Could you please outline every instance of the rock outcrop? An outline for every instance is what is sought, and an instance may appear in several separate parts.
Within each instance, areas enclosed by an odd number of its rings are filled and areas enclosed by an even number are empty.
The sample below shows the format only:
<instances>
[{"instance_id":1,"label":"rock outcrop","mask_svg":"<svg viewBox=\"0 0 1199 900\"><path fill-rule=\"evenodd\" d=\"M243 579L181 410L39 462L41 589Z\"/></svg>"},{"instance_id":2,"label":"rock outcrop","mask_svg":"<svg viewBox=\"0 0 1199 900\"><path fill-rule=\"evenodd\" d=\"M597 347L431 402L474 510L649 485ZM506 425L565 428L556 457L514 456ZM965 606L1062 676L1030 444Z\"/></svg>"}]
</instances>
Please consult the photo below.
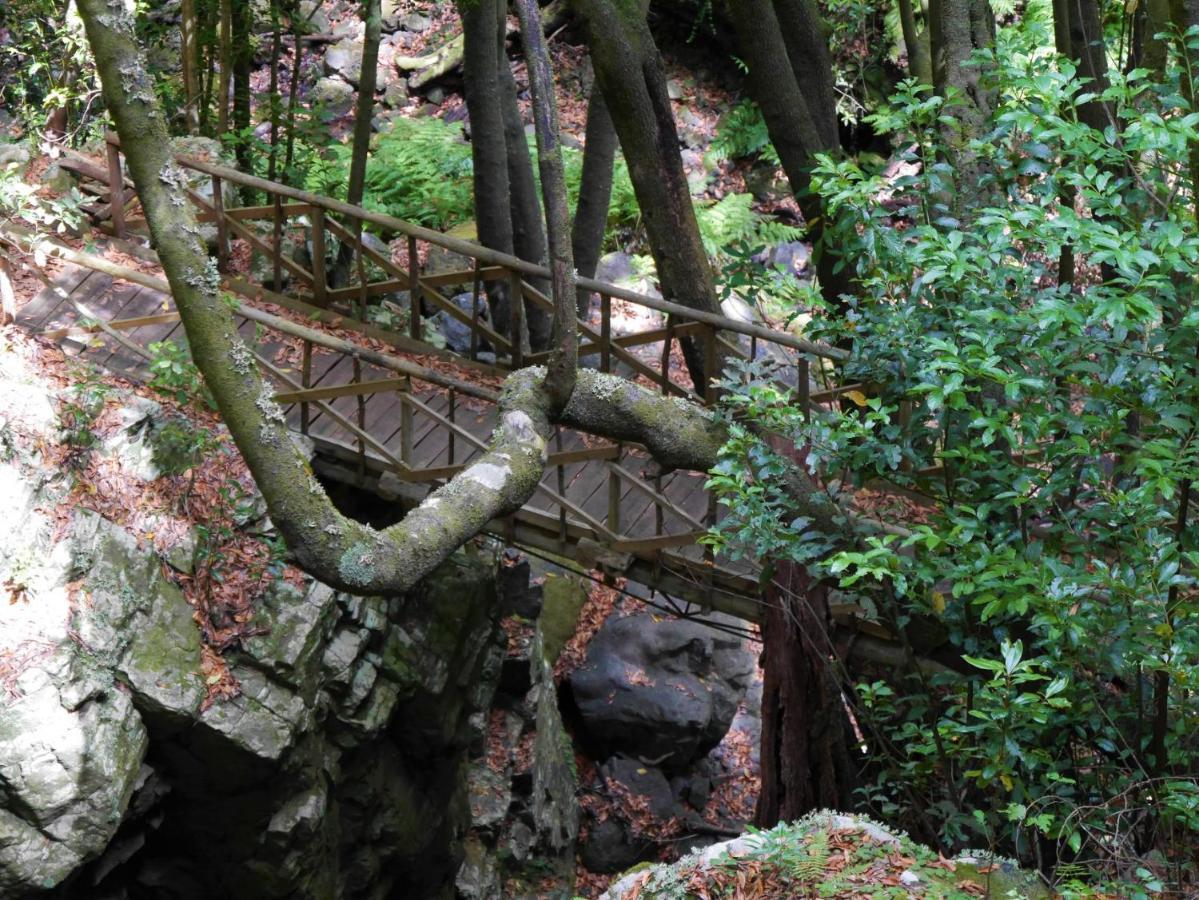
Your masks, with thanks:
<instances>
[{"instance_id":1,"label":"rock outcrop","mask_svg":"<svg viewBox=\"0 0 1199 900\"><path fill-rule=\"evenodd\" d=\"M482 745L501 652L493 561L461 551L405 597L386 598L342 595L308 579L275 579L256 601L246 639L224 656L239 691L213 703L201 640L202 616L167 575L190 572L194 554L158 548L147 530L119 524L69 501L84 468L51 464L64 440L79 440L87 425L61 423L59 397L24 366L19 353L0 352L0 512L8 526L0 537L0 690L0 896L8 898L296 898L452 897L469 819L467 754ZM158 477L145 445L162 413L142 399L106 387L108 434L90 435L84 451L138 484ZM558 746L537 751L522 801L530 831L572 859L575 822L567 754ZM553 692L543 664L520 706L547 736L562 739ZM144 521L167 522L171 515L162 511Z\"/></svg>"},{"instance_id":2,"label":"rock outcrop","mask_svg":"<svg viewBox=\"0 0 1199 900\"><path fill-rule=\"evenodd\" d=\"M719 632L701 622L663 618L647 613L609 619L590 644L585 664L571 675L570 688L586 731L587 742L601 759L618 753L634 756L651 765L678 770L707 753L726 734L754 671L753 657L741 638Z\"/></svg>"}]
</instances>

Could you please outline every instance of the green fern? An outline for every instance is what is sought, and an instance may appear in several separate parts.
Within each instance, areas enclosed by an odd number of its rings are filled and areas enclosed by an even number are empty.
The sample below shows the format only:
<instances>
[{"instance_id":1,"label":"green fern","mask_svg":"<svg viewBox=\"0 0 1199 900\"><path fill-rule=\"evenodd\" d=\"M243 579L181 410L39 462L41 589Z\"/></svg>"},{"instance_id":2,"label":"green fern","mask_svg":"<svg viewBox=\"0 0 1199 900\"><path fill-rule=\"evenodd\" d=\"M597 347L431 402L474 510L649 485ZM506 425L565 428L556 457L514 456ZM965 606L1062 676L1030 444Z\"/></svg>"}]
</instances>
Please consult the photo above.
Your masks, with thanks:
<instances>
[{"instance_id":1,"label":"green fern","mask_svg":"<svg viewBox=\"0 0 1199 900\"><path fill-rule=\"evenodd\" d=\"M720 119L708 152L708 159L712 162L760 157L767 162L779 165L779 158L771 142L766 124L758 107L749 100L742 100Z\"/></svg>"},{"instance_id":2,"label":"green fern","mask_svg":"<svg viewBox=\"0 0 1199 900\"><path fill-rule=\"evenodd\" d=\"M735 245L763 246L798 240L802 235L802 230L797 227L765 219L752 208L753 198L751 194L729 194L720 200L704 206L697 206L696 210L700 233L706 250L710 256L721 256L726 248Z\"/></svg>"}]
</instances>

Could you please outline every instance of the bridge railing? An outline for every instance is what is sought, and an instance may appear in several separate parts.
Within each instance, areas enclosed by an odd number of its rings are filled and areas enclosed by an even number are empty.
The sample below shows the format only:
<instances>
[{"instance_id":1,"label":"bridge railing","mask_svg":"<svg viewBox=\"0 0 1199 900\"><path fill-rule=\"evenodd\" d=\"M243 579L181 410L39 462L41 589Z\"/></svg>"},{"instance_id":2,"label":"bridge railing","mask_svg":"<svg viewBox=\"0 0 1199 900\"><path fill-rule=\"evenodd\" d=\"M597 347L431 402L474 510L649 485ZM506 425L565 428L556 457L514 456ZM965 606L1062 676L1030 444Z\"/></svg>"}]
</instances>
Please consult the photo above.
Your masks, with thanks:
<instances>
[{"instance_id":1,"label":"bridge railing","mask_svg":"<svg viewBox=\"0 0 1199 900\"><path fill-rule=\"evenodd\" d=\"M476 361L485 346L495 351L488 363L503 371L542 361L547 353L530 353L523 337L522 311L526 305L552 312L552 302L531 281L550 279L546 268L428 228L192 157L178 156L178 165L211 180L211 197L188 191L200 221L215 225L218 266L222 272L232 271L232 241L239 240L267 260L274 294L280 294L285 275L289 281L286 295L323 310L341 313L348 320L365 320L366 304L381 297L406 297L407 321L405 348L414 340L437 352L424 313L442 313L470 331L470 349L463 355ZM710 364L720 357L758 358L768 345L774 349L773 357L795 366L793 378L804 403L827 401L860 385L833 386L828 364L846 359L845 351L751 323L699 310L594 279L580 278L577 286L598 296L598 314L579 318L581 358L603 371L619 372L678 396L696 397L693 387L672 378L671 355L677 340L692 339ZM107 173L113 231L119 236L130 226L123 209L132 195L122 171L119 138L110 133ZM502 334L485 317L485 286L504 282L512 299L508 327ZM332 238L352 250L348 284L333 286L328 259ZM469 269L430 273L421 261L433 247L469 260ZM613 325L617 306L630 304L654 324L644 330L621 334ZM266 197L266 204L226 208L223 187L228 183ZM363 239L369 230L386 239L404 238L396 259ZM311 248L302 261L287 252L288 235L297 228ZM452 287L471 294L467 309L454 301ZM244 295L266 297L260 286L237 285ZM636 350L652 346L652 356ZM708 387L700 399L712 399Z\"/></svg>"},{"instance_id":2,"label":"bridge railing","mask_svg":"<svg viewBox=\"0 0 1199 900\"><path fill-rule=\"evenodd\" d=\"M276 317L267 324L249 308L267 303L346 332L409 352L447 359L480 375L498 375L543 358L525 347L519 302L510 302L510 329L500 334L481 312L487 283L505 282L511 297L551 312L553 302L531 282L550 278L547 268L421 226L184 155L176 163L210 181L211 197L189 189L199 220L215 227L217 259L224 287L248 301L242 312L265 331L261 345L291 341L298 357L298 372L263 350L257 360L274 380L296 428L318 441L350 478L386 480L389 472L407 493L419 495L445 482L481 453L495 418L497 394L427 370L414 376L412 367L389 363L385 353L365 353L314 333L300 338ZM715 523L718 510L699 473L658 474L643 449L561 429L533 501L503 527L521 530L520 539L560 553L568 546L593 546L597 564L615 559L614 567L653 566L654 583L664 584L663 566L675 574L679 595L696 586L742 598L755 592L753 575L718 565L695 541ZM770 344L794 371L794 386L805 411L863 386L830 384L831 365L847 358L842 350L591 279L580 279L578 286L599 296L598 317L579 318L582 358L598 357L597 368L638 380L665 393L711 402L715 397L710 383L698 398L690 385L674 380L670 357L677 341L689 339L702 348L710 373L722 357L758 358L760 348ZM118 139L108 138L107 190L112 231L118 236L136 224L126 207L133 194L124 175ZM431 343L425 312L443 312L470 330L471 352L455 355ZM408 296L405 333L366 321L366 305L380 298ZM267 261L272 289L248 281L235 273L236 240ZM620 303L654 313L658 324L641 332L615 334L615 311ZM352 250L349 284L334 285L329 266L331 238ZM422 261L434 246L467 259L468 269L432 273ZM224 185L230 183L267 199L263 205L227 206ZM312 244L306 260L286 253L290 231ZM367 230L402 245L395 257L364 239ZM465 310L450 295L454 287L469 291L471 302ZM314 361L327 353L339 354L338 364L322 367ZM478 351L489 345L495 355L484 365ZM652 359L637 351L652 346Z\"/></svg>"}]
</instances>

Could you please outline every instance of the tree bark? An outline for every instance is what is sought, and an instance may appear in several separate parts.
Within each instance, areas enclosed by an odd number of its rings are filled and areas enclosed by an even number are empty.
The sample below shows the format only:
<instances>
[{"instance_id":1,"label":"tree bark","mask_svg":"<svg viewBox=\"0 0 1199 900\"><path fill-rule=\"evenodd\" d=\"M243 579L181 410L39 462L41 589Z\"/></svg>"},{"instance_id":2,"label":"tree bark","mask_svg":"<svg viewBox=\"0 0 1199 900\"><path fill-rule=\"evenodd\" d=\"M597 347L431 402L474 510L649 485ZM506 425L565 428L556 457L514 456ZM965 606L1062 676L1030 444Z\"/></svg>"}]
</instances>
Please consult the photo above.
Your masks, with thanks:
<instances>
[{"instance_id":1,"label":"tree bark","mask_svg":"<svg viewBox=\"0 0 1199 900\"><path fill-rule=\"evenodd\" d=\"M363 0L362 11L364 26L363 50L359 76L349 175L346 200L351 204L361 207L364 194L366 172L370 147L382 19L381 0ZM332 284L336 287L346 284L354 254L353 246L343 242L339 248L332 274ZM362 229L360 220L355 227Z\"/></svg>"},{"instance_id":2,"label":"tree bark","mask_svg":"<svg viewBox=\"0 0 1199 900\"><path fill-rule=\"evenodd\" d=\"M548 413L552 419L558 417L567 404L576 384L578 357L575 281L577 277L569 237L570 220L556 100L549 54L541 24L537 0L517 0L516 7L521 26L521 37L527 64L533 103L533 115L549 243L552 294L555 311L552 336L553 351L549 363L546 383L551 403Z\"/></svg>"},{"instance_id":3,"label":"tree bark","mask_svg":"<svg viewBox=\"0 0 1199 900\"><path fill-rule=\"evenodd\" d=\"M932 68L927 29L923 31L918 30L916 20L913 0L899 0L901 27L908 60L909 75L926 84L933 84Z\"/></svg>"},{"instance_id":4,"label":"tree bark","mask_svg":"<svg viewBox=\"0 0 1199 900\"><path fill-rule=\"evenodd\" d=\"M613 179L613 170L618 140L601 91L593 84L589 93L588 110L580 185L572 229L572 251L579 276L593 279L601 254L607 225ZM586 317L589 312L591 292L579 288L577 300L577 310L580 317Z\"/></svg>"},{"instance_id":5,"label":"tree bark","mask_svg":"<svg viewBox=\"0 0 1199 900\"><path fill-rule=\"evenodd\" d=\"M827 599L828 586L814 581L800 565L786 561L780 565L767 594L767 608L762 628L764 678L762 708L761 789L755 814L755 826L766 828L784 821L793 821L816 809L853 809L858 770L854 761L854 737L834 668Z\"/></svg>"},{"instance_id":6,"label":"tree bark","mask_svg":"<svg viewBox=\"0 0 1199 900\"><path fill-rule=\"evenodd\" d=\"M497 73L504 126L503 133L507 157L510 213L512 221L513 247L516 256L539 265L547 265L548 257L546 231L526 136L517 101L517 88L506 53L504 40L506 4L498 3L499 17L499 45ZM529 302L523 310L532 350L544 350L550 345L551 320L542 309ZM548 293L551 285L539 279L533 279L533 286L543 293Z\"/></svg>"},{"instance_id":7,"label":"tree bark","mask_svg":"<svg viewBox=\"0 0 1199 900\"><path fill-rule=\"evenodd\" d=\"M217 94L217 137L227 133L229 125L229 93L232 59L232 0L220 0L219 53L219 70Z\"/></svg>"},{"instance_id":8,"label":"tree bark","mask_svg":"<svg viewBox=\"0 0 1199 900\"><path fill-rule=\"evenodd\" d=\"M984 85L980 67L968 64L974 51L994 45L995 19L988 0L930 0L930 26L934 88L947 101L946 110L954 122L943 125L943 133L955 174L955 191L948 204L962 224L968 221L974 209L986 201L989 193L985 183L990 169L970 147L971 141L980 136L994 105L993 93Z\"/></svg>"},{"instance_id":9,"label":"tree bark","mask_svg":"<svg viewBox=\"0 0 1199 900\"><path fill-rule=\"evenodd\" d=\"M198 132L199 124L198 114L199 90L197 75L198 58L197 53L197 21L195 7L195 0L181 0L181 39L180 46L182 71L185 99L184 118L187 132L193 135Z\"/></svg>"},{"instance_id":10,"label":"tree bark","mask_svg":"<svg viewBox=\"0 0 1199 900\"><path fill-rule=\"evenodd\" d=\"M251 91L250 78L253 65L253 49L251 38L254 31L253 5L251 0L232 0L232 56L231 60L233 87L233 104L232 124L235 134L235 154L242 171L253 172L253 151L250 131L251 125ZM248 196L246 202L254 202Z\"/></svg>"},{"instance_id":11,"label":"tree bark","mask_svg":"<svg viewBox=\"0 0 1199 900\"><path fill-rule=\"evenodd\" d=\"M606 0L573 0L573 6L582 19L595 75L617 132L644 220L662 291L666 298L695 309L719 313L712 270L702 242L680 154L678 136L666 87L665 73L642 10L635 3L613 3ZM693 341L684 341L683 350L693 382L701 395L706 384L702 353Z\"/></svg>"},{"instance_id":12,"label":"tree bark","mask_svg":"<svg viewBox=\"0 0 1199 900\"><path fill-rule=\"evenodd\" d=\"M838 256L824 244L824 215L821 200L810 191L810 172L818 153L836 153L840 148L835 119L835 103L831 83L832 66L819 25L802 5L792 0L735 0L731 3L743 57L749 67L748 80L750 92L760 110L807 225L813 246L818 278L824 298L834 308L844 308L844 296L853 292L848 266L837 270ZM790 32L795 28L808 27L814 34L800 36ZM824 78L816 77L813 68L828 73ZM785 19L775 13L786 8Z\"/></svg>"},{"instance_id":13,"label":"tree bark","mask_svg":"<svg viewBox=\"0 0 1199 900\"><path fill-rule=\"evenodd\" d=\"M495 0L465 0L459 4L464 40L464 94L470 120L473 180L477 239L485 246L500 252L513 253L512 219L509 208L509 174L498 78L499 48ZM494 282L487 285L493 325L500 334L508 334L510 313L506 283Z\"/></svg>"}]
</instances>

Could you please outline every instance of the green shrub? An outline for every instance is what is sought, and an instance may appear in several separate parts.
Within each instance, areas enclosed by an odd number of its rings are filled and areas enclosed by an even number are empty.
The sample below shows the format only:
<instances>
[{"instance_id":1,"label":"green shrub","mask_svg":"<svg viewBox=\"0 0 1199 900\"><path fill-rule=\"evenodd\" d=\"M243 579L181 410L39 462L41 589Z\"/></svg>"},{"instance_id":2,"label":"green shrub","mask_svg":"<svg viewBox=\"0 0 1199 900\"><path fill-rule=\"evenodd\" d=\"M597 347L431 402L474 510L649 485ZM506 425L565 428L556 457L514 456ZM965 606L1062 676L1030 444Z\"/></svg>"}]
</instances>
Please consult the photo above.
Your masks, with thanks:
<instances>
[{"instance_id":1,"label":"green shrub","mask_svg":"<svg viewBox=\"0 0 1199 900\"><path fill-rule=\"evenodd\" d=\"M1076 105L1085 86L1043 30L1027 25L1001 30L994 54L983 59L999 94L985 140L972 145L989 174L982 184L960 183L943 137L944 103L910 81L874 120L910 150L913 174L892 182L852 161L823 160L815 175L835 241L855 268L859 295L847 316L827 314L813 321L815 335L851 348L841 379L879 386L865 404L804 420L789 395L752 369L727 381L731 439L712 482L730 511L715 539L730 552L795 559L856 595L893 628L904 627L965 664L959 674L889 673L886 682L856 685L854 712L869 750L862 801L888 820L939 827L945 846L988 845L1031 859L1085 860L1107 879L1187 878L1182 867L1199 837L1199 731L1199 548L1191 490L1199 471L1199 312L1194 304L1199 246L1188 152L1199 138L1175 65L1162 85L1142 71L1110 72L1114 125L1097 132L1078 121ZM747 422L808 448L806 463L850 486L884 479L930 500L909 537L867 536L850 549L807 527L774 476L784 462ZM1064 247L1073 248L1085 289L1059 283L1057 265ZM900 199L902 228L877 198L885 191ZM1173 862L1166 868L1141 861L1154 846ZM1121 883L1116 895L1141 895L1147 889ZM1082 213L1060 199L1075 191Z\"/></svg>"}]
</instances>

